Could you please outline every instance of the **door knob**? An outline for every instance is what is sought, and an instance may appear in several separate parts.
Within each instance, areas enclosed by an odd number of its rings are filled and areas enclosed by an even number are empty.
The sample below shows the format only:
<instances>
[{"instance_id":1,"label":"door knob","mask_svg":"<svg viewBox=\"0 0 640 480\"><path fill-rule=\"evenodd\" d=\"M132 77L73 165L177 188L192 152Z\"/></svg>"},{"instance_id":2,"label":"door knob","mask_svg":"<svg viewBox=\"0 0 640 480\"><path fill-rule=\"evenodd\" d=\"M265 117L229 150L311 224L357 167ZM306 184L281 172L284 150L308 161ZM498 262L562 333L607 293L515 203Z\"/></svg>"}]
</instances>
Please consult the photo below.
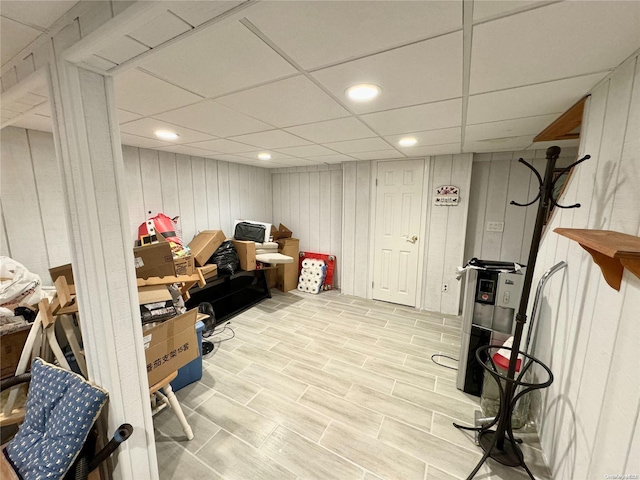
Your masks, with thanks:
<instances>
[{"instance_id":1,"label":"door knob","mask_svg":"<svg viewBox=\"0 0 640 480\"><path fill-rule=\"evenodd\" d=\"M408 238L407 237L406 241L412 243L416 243L416 242L418 239L418 237L414 235L414 237L413 235L410 239Z\"/></svg>"}]
</instances>

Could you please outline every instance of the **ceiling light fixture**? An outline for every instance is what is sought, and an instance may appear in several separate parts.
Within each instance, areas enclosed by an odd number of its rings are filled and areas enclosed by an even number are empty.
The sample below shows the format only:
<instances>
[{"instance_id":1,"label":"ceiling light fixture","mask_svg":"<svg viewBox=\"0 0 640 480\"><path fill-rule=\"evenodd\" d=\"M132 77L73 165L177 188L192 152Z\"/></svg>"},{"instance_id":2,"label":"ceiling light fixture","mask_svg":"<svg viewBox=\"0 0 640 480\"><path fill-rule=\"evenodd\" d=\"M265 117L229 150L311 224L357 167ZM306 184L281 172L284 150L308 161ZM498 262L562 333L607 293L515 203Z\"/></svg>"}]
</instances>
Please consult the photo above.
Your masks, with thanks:
<instances>
[{"instance_id":1,"label":"ceiling light fixture","mask_svg":"<svg viewBox=\"0 0 640 480\"><path fill-rule=\"evenodd\" d=\"M266 152L263 152L258 154L258 158L261 160L269 160L272 158L271 154Z\"/></svg>"},{"instance_id":2,"label":"ceiling light fixture","mask_svg":"<svg viewBox=\"0 0 640 480\"><path fill-rule=\"evenodd\" d=\"M413 146L417 144L417 139L413 137L405 137L401 139L400 139L398 143L401 147L409 147Z\"/></svg>"},{"instance_id":3,"label":"ceiling light fixture","mask_svg":"<svg viewBox=\"0 0 640 480\"><path fill-rule=\"evenodd\" d=\"M159 131L155 131L155 136L159 138L165 140L176 140L180 137L177 133L169 131L163 130L157 130Z\"/></svg>"},{"instance_id":4,"label":"ceiling light fixture","mask_svg":"<svg viewBox=\"0 0 640 480\"><path fill-rule=\"evenodd\" d=\"M378 86L373 84L358 84L350 87L346 90L346 94L351 100L358 101L368 101L373 99L379 95L382 89Z\"/></svg>"}]
</instances>

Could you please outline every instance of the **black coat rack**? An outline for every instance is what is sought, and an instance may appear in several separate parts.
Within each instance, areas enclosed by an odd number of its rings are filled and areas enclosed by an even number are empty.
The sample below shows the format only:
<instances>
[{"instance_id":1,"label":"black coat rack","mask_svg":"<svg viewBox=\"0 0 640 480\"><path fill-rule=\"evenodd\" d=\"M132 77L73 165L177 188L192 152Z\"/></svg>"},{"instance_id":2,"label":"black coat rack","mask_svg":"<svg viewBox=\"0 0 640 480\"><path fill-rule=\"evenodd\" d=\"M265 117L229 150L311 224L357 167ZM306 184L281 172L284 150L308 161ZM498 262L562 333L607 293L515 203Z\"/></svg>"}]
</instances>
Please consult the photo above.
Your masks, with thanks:
<instances>
[{"instance_id":1,"label":"black coat rack","mask_svg":"<svg viewBox=\"0 0 640 480\"><path fill-rule=\"evenodd\" d=\"M539 182L539 193L532 201L522 204L511 200L512 205L526 207L540 201L538 209L519 308L515 318L516 325L512 347L508 348L494 345L490 345L479 348L476 352L476 359L483 367L487 373L492 375L498 384L500 396L500 408L498 413L490 424L477 428L465 427L454 423L455 428L478 431L479 442L485 453L466 480L471 480L489 457L505 465L513 467L523 467L531 479L536 480L525 462L521 449L516 445L522 441L514 438L511 423L511 416L518 400L531 391L548 387L553 381L553 373L544 363L532 356L519 350L527 317L526 314L538 251L547 214L551 205L560 208L580 208L580 203L567 206L559 205L553 195L554 186L559 178L575 166L590 158L588 154L561 171L554 180L555 165L561 151L560 147L554 146L547 149L546 154L547 161L544 179L533 166L520 157L519 162L528 167L536 176ZM492 358L494 353L503 348L511 351L508 370L506 375L498 370ZM525 375L535 363L546 372L547 377L545 381L528 383L523 380ZM524 364L516 378L517 365L519 356ZM522 387L520 392L516 394L517 387ZM495 431L490 429L497 424Z\"/></svg>"}]
</instances>

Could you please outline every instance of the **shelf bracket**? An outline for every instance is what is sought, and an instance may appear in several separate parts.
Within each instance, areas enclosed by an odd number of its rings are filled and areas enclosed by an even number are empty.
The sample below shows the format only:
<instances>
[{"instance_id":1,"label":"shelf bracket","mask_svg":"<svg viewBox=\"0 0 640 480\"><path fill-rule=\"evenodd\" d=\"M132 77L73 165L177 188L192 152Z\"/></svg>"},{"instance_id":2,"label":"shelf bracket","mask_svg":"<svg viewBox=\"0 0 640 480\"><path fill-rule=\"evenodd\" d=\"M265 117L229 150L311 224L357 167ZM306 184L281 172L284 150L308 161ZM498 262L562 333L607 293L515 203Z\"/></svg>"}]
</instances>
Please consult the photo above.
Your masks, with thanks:
<instances>
[{"instance_id":1,"label":"shelf bracket","mask_svg":"<svg viewBox=\"0 0 640 480\"><path fill-rule=\"evenodd\" d=\"M624 268L619 259L610 257L584 245L580 244L582 248L586 250L591 256L596 264L599 266L606 281L611 287L618 291L620 290L622 277Z\"/></svg>"}]
</instances>

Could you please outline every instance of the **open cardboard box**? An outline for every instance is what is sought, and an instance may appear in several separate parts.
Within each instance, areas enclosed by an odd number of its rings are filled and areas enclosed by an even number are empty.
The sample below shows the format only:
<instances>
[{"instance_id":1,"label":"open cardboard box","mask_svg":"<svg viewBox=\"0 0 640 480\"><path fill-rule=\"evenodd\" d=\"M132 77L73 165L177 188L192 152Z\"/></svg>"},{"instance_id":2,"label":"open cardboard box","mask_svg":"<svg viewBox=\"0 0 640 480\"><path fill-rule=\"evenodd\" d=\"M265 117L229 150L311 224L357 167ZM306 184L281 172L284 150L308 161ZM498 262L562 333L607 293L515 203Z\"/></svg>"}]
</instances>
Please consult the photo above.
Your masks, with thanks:
<instances>
[{"instance_id":1,"label":"open cardboard box","mask_svg":"<svg viewBox=\"0 0 640 480\"><path fill-rule=\"evenodd\" d=\"M157 383L193 360L199 356L198 340L196 331L197 309L192 309L184 314L174 317L159 324L143 330L143 336L149 385L151 386Z\"/></svg>"},{"instance_id":2,"label":"open cardboard box","mask_svg":"<svg viewBox=\"0 0 640 480\"><path fill-rule=\"evenodd\" d=\"M160 234L157 234L158 243L136 247L134 247L134 261L136 269L136 278L143 278L173 276L188 275L192 275L195 271L193 255L174 259L169 242Z\"/></svg>"},{"instance_id":3,"label":"open cardboard box","mask_svg":"<svg viewBox=\"0 0 640 480\"><path fill-rule=\"evenodd\" d=\"M189 248L197 266L203 267L217 249L226 239L225 233L220 230L206 230L197 234L189 244Z\"/></svg>"},{"instance_id":4,"label":"open cardboard box","mask_svg":"<svg viewBox=\"0 0 640 480\"><path fill-rule=\"evenodd\" d=\"M251 271L256 270L256 246L255 242L251 241L245 241L231 240L234 246L238 255L241 269L247 271Z\"/></svg>"},{"instance_id":5,"label":"open cardboard box","mask_svg":"<svg viewBox=\"0 0 640 480\"><path fill-rule=\"evenodd\" d=\"M291 238L292 236L292 231L282 224L279 224L279 228L277 229L272 224L270 234L273 239L273 241L284 238Z\"/></svg>"}]
</instances>

